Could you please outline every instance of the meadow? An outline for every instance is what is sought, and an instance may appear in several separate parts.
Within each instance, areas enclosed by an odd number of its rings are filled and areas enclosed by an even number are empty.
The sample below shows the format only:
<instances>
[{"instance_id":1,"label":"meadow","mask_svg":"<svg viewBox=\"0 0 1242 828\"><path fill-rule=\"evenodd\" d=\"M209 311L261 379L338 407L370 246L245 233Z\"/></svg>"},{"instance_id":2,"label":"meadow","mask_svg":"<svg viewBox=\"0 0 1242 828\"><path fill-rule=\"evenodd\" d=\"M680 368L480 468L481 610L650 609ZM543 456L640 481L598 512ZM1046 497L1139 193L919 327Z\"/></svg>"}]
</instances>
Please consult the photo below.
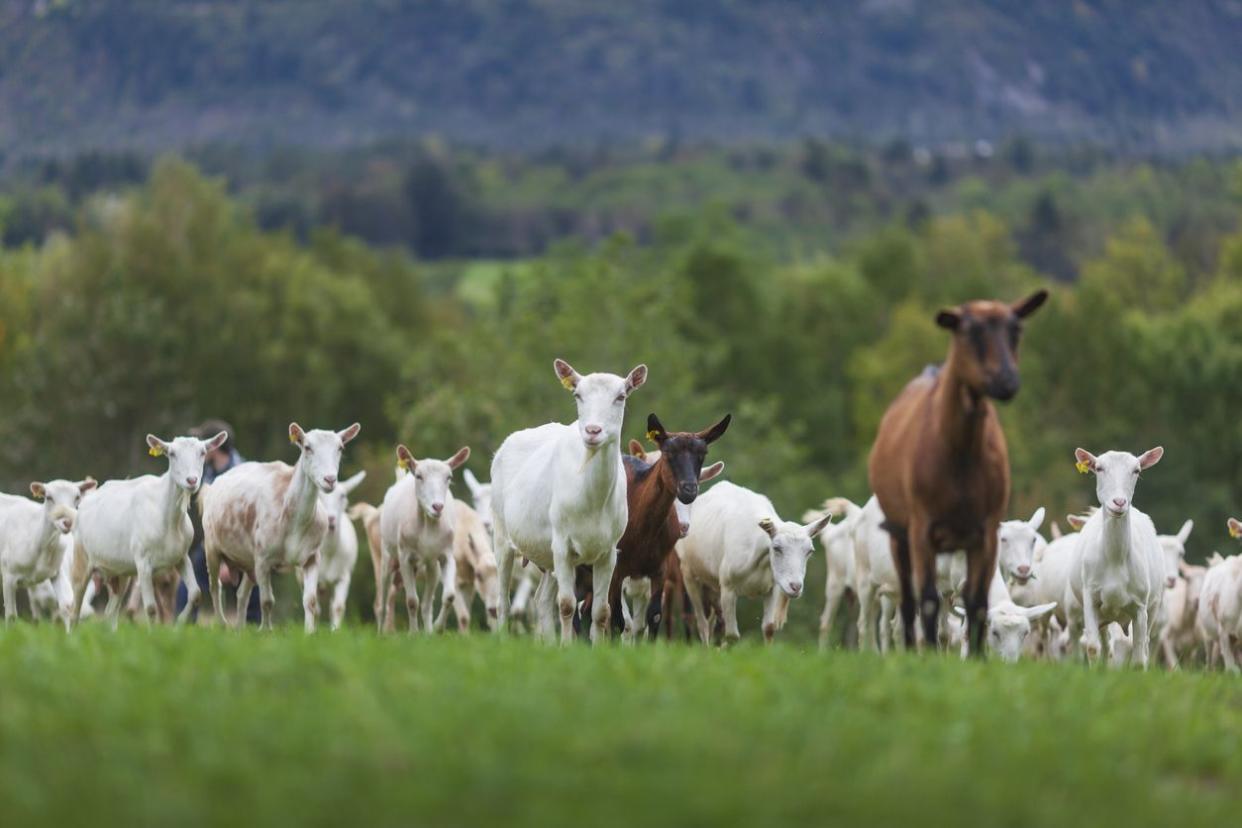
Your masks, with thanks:
<instances>
[{"instance_id":1,"label":"meadow","mask_svg":"<svg viewBox=\"0 0 1242 828\"><path fill-rule=\"evenodd\" d=\"M1242 684L1224 675L1096 670L1048 663L963 663L952 657L816 652L812 644L742 645L729 651L674 645L551 648L521 638L378 636L362 626L308 636L291 627L270 634L124 626L115 635L92 623L70 636L51 626L19 624L0 635L0 800L6 825L308 825L761 825L803 823L958 825L1231 825L1242 804Z\"/></svg>"}]
</instances>

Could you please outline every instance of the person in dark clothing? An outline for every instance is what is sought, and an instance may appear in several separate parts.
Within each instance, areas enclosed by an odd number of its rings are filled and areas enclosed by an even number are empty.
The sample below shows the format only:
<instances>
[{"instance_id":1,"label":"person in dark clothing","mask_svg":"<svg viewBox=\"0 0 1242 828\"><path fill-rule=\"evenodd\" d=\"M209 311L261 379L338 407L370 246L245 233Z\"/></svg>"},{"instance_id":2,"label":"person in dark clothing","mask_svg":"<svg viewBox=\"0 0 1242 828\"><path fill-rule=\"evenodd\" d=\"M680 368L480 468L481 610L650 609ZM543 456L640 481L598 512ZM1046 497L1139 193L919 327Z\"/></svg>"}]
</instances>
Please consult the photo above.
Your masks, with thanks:
<instances>
[{"instance_id":1,"label":"person in dark clothing","mask_svg":"<svg viewBox=\"0 0 1242 828\"><path fill-rule=\"evenodd\" d=\"M202 439L224 431L228 433L228 439L218 448L208 453L203 469L203 485L208 485L231 468L246 462L234 446L234 431L227 422L217 419L209 419L190 431L190 435ZM197 500L202 490L191 502L190 514L194 530L194 534L189 553L196 579L205 599L210 596L208 575L203 540L203 533ZM230 572L226 564L221 565L221 583L223 590L236 600L237 575ZM258 624L260 620L260 611L258 590L252 590L246 612L247 623ZM178 614L184 609L188 599L187 587L183 583L178 586L175 609ZM196 620L197 611L191 620Z\"/></svg>"}]
</instances>

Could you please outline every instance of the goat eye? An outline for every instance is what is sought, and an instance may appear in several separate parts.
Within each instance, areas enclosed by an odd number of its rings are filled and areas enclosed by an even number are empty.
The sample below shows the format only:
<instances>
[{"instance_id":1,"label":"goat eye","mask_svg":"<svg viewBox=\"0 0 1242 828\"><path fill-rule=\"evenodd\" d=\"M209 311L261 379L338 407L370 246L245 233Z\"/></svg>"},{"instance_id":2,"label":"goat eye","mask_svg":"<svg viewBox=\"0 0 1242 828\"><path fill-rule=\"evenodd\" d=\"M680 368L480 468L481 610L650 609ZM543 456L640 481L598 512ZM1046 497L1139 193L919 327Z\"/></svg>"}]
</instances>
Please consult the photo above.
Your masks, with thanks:
<instances>
[{"instance_id":1,"label":"goat eye","mask_svg":"<svg viewBox=\"0 0 1242 828\"><path fill-rule=\"evenodd\" d=\"M615 400L616 403L623 403L626 399L625 395L618 395Z\"/></svg>"},{"instance_id":2,"label":"goat eye","mask_svg":"<svg viewBox=\"0 0 1242 828\"><path fill-rule=\"evenodd\" d=\"M1137 475L1140 473L1140 469L1139 468L1135 468L1132 473L1135 475Z\"/></svg>"}]
</instances>

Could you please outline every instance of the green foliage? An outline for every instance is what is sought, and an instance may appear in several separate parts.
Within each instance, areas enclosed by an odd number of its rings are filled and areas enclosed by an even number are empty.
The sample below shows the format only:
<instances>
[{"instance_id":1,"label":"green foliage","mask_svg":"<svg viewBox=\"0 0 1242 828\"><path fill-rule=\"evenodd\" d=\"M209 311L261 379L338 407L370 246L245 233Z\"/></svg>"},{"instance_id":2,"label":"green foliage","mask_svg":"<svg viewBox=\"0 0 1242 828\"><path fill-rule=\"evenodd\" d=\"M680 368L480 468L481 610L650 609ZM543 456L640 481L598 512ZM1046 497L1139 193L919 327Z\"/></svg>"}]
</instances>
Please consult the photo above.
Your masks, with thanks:
<instances>
[{"instance_id":1,"label":"green foliage","mask_svg":"<svg viewBox=\"0 0 1242 828\"><path fill-rule=\"evenodd\" d=\"M90 624L69 638L58 627L18 625L0 637L0 791L9 824L28 826L218 825L242 817L248 825L561 825L585 820L599 826L816 824L823 823L948 826L1063 825L1068 812L1085 824L1145 826L1231 824L1238 811L1242 758L1230 737L1242 726L1242 691L1232 676L1088 670L1072 665L965 663L947 657L820 655L787 645L739 647L727 653L681 646L558 648L481 636L412 639L349 629L330 635L124 628L114 635ZM572 775L570 788L551 782L556 774Z\"/></svg>"},{"instance_id":2,"label":"green foliage","mask_svg":"<svg viewBox=\"0 0 1242 828\"><path fill-rule=\"evenodd\" d=\"M301 240L290 232L262 230L250 209L182 161L163 160L140 188L85 198L72 217L72 231L0 252L0 486L14 492L40 477L125 476L159 469L144 455L143 434L180 432L209 415L233 421L242 453L257 459L292 459L283 433L288 422L337 427L361 420L362 440L347 452L345 473L363 465L372 472L360 495L377 501L392 475L392 446L400 439L422 457L445 457L463 444L474 448L473 470L482 478L500 441L513 430L572 417L572 404L550 369L558 355L583 370L621 372L646 361L651 381L631 400L626 437L641 437L647 413L655 410L671 429L700 429L732 411L735 424L712 455L727 461L729 478L770 495L783 515L796 516L831 495L866 498L866 457L880 417L899 388L947 351L947 335L932 322L937 308L984 295L1016 300L1040 283L1002 211L943 212L912 228L889 224L848 244L789 260L775 256L724 208L672 213L643 242L618 234L597 245L561 242L544 255L515 262L413 264L401 251L374 248L329 229L311 228ZM1223 519L1242 499L1234 389L1242 371L1242 233L1222 233L1208 272L1181 257L1155 221L1139 214L1077 261L1081 283L1056 289L1051 303L1028 323L1022 349L1023 392L1003 409L1014 471L1014 515L1045 504L1054 516L1092 504L1091 487L1073 472L1072 448L1143 450L1164 443L1167 458L1146 476L1136 499L1166 531L1194 517L1191 560L1201 559L1223 540ZM1060 232L1041 207L1042 227ZM1083 207L1056 195L1065 212ZM802 601L794 617L816 609Z\"/></svg>"}]
</instances>

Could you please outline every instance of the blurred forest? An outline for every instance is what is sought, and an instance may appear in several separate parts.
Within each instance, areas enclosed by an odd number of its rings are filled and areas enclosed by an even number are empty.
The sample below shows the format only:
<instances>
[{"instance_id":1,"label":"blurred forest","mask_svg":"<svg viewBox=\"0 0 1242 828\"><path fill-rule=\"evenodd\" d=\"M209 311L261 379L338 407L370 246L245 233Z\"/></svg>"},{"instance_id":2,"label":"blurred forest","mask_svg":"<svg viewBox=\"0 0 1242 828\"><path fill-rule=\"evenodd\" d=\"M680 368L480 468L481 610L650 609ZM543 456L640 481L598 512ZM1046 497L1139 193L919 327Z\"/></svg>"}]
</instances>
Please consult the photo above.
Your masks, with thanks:
<instances>
[{"instance_id":1,"label":"blurred forest","mask_svg":"<svg viewBox=\"0 0 1242 828\"><path fill-rule=\"evenodd\" d=\"M1184 0L1175 4L1113 0L1032 3L1027 0L637 0L416 0L10 0L0 5L0 151L178 148L229 139L264 148L290 143L344 147L396 136L439 135L456 143L530 149L569 142L630 144L654 135L669 139L792 140L807 134L845 138L903 136L918 143L993 140L1021 131L1049 141L1094 141L1143 151L1217 149L1242 145L1242 66L1236 59L1242 36L1242 6L1235 0Z\"/></svg>"},{"instance_id":2,"label":"blurred forest","mask_svg":"<svg viewBox=\"0 0 1242 828\"><path fill-rule=\"evenodd\" d=\"M363 422L362 438L348 450L343 471L371 470L361 496L376 501L391 476L393 444L400 438L420 456L446 457L462 443L475 448L470 467L483 478L498 442L515 428L573 417L572 402L554 378L551 361L561 355L581 370L624 371L645 360L651 379L630 403L627 434L639 438L649 410L674 429L697 429L732 411L735 425L713 450L733 480L770 494L784 515L794 516L832 495L866 498L865 460L878 419L892 395L927 363L942 359L948 340L932 321L937 307L981 296L1016 299L1038 285L1052 285L1053 299L1030 323L1022 350L1022 394L1002 410L1014 465L1014 516L1046 504L1054 517L1092 504L1095 488L1074 472L1073 449L1166 447L1165 461L1145 475L1135 500L1168 532L1193 516L1192 560L1225 542L1224 517L1242 508L1242 420L1237 413L1242 370L1242 163L1230 160L1138 161L1013 141L986 155L916 157L903 142L869 149L805 140L771 146L653 148L580 156L573 153L498 154L426 144L347 151L259 154L218 148L185 158L93 153L19 165L0 180L0 486L21 492L32 479L124 476L163 469L143 451L146 431L169 436L210 415L233 421L242 453L255 459L294 458L284 433L291 419L313 428Z\"/></svg>"}]
</instances>

